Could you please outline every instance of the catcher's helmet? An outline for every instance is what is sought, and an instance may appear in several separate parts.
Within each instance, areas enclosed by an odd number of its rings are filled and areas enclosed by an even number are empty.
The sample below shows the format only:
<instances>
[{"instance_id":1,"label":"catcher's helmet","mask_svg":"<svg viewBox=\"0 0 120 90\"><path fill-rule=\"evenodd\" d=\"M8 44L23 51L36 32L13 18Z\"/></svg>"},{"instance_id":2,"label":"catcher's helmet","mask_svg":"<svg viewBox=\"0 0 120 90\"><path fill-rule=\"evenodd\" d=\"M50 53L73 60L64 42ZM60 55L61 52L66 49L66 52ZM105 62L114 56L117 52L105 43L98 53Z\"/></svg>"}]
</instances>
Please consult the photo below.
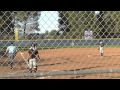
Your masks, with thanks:
<instances>
[{"instance_id":1,"label":"catcher's helmet","mask_svg":"<svg viewBox=\"0 0 120 90\"><path fill-rule=\"evenodd\" d=\"M37 46L37 44L38 43L34 42L33 41L32 46Z\"/></svg>"}]
</instances>

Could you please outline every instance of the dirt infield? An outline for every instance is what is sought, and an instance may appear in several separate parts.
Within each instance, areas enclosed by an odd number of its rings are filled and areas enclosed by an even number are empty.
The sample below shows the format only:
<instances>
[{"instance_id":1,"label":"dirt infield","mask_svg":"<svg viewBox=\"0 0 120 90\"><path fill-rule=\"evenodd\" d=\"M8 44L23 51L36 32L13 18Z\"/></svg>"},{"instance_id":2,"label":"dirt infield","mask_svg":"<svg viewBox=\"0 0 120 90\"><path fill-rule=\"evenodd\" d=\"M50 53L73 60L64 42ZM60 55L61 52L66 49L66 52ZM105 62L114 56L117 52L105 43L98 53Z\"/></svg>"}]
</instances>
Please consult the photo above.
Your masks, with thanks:
<instances>
[{"instance_id":1,"label":"dirt infield","mask_svg":"<svg viewBox=\"0 0 120 90\"><path fill-rule=\"evenodd\" d=\"M39 51L41 58L41 59L38 63L38 72L58 71L65 70L87 70L85 69L94 70L104 70L119 69L120 67L120 48L105 48L105 53L104 57L100 57L99 52L97 49L98 48L64 48L60 49L53 49L41 50ZM0 66L0 70L1 74L13 73L13 74L18 72L20 73L27 72L27 65L21 56L19 51L15 59L15 64L14 69L10 69L7 65L5 65L6 58L0 58L0 63L4 66ZM86 78L111 78L111 77L115 78L120 76L120 74L116 73L111 74L111 73L109 74L99 74L93 75L95 74L85 75L62 75L56 76L42 77L45 79L59 79L63 78L65 79ZM26 59L28 56L27 52L22 52ZM40 77L36 79L43 79Z\"/></svg>"}]
</instances>

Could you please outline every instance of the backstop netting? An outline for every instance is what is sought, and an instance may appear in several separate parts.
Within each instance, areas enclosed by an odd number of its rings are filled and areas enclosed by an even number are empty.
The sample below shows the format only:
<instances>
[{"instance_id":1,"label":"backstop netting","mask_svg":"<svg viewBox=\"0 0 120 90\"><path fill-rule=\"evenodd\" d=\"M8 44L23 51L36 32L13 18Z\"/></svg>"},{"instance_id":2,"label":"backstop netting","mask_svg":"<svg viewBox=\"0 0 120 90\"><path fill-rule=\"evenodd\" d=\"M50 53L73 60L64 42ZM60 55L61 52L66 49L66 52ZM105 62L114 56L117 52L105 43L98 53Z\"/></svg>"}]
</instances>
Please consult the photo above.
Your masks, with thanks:
<instances>
[{"instance_id":1,"label":"backstop netting","mask_svg":"<svg viewBox=\"0 0 120 90\"><path fill-rule=\"evenodd\" d=\"M17 79L54 79L74 79L78 78L87 79L97 79L110 78L108 79L116 78L120 78L120 60L119 62L120 56L120 11L0 11L0 79L8 79L12 78ZM36 42L39 53L40 58L37 62L38 69L36 73L30 73L28 69L28 64L27 60L29 56L28 51L31 46L32 42ZM7 47L11 45L11 42L16 46L18 51L13 61L13 67L11 70L10 65L6 51ZM104 52L102 57L100 51L100 41L102 41L104 45Z\"/></svg>"}]
</instances>

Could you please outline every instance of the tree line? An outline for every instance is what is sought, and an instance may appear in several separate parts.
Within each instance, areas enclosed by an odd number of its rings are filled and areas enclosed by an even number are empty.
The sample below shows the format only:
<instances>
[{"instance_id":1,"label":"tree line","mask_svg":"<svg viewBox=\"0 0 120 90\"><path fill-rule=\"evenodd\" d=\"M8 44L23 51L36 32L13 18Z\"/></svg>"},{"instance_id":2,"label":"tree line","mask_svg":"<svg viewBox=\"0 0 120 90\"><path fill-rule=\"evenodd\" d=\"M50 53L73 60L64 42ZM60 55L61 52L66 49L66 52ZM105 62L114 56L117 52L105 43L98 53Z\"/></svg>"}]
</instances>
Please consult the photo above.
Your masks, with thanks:
<instances>
[{"instance_id":1,"label":"tree line","mask_svg":"<svg viewBox=\"0 0 120 90\"><path fill-rule=\"evenodd\" d=\"M84 35L84 31L87 29L91 29L93 31L94 37L95 38L119 38L120 36L120 11L100 11L100 14L96 16L94 11L58 11L59 15L59 21L58 19L59 25L59 30L53 30L50 32L46 31L45 35L47 35L46 39L47 38L56 39L82 39ZM15 25L14 22L16 16L17 18L17 19L22 21L26 24L25 25L27 24L25 23L30 15L31 15L31 12L32 12L32 15L35 16L37 15L37 11L5 11L0 11L0 29L1 35L13 35L14 37L14 29ZM38 28L38 26L37 24L35 28ZM26 28L27 27L24 27L24 32Z\"/></svg>"}]
</instances>

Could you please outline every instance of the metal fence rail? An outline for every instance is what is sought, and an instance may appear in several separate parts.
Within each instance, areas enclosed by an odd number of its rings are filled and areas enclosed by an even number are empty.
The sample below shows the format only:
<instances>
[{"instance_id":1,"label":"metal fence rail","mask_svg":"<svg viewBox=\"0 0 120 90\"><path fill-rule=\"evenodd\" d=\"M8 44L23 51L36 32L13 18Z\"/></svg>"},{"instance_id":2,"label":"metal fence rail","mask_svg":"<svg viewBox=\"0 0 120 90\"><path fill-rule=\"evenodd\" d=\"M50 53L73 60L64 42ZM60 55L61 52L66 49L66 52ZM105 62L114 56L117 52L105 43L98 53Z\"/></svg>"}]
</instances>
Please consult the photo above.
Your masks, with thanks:
<instances>
[{"instance_id":1,"label":"metal fence rail","mask_svg":"<svg viewBox=\"0 0 120 90\"><path fill-rule=\"evenodd\" d=\"M57 71L44 72L30 73L14 73L10 74L0 75L0 79L15 79L17 78L20 79L18 78L23 79L29 78L27 79L34 78L42 77L53 76L68 75L86 75L95 74L93 75L98 74L105 74L110 73L108 74L113 73L120 73L120 69L112 69L110 70L71 70Z\"/></svg>"}]
</instances>

